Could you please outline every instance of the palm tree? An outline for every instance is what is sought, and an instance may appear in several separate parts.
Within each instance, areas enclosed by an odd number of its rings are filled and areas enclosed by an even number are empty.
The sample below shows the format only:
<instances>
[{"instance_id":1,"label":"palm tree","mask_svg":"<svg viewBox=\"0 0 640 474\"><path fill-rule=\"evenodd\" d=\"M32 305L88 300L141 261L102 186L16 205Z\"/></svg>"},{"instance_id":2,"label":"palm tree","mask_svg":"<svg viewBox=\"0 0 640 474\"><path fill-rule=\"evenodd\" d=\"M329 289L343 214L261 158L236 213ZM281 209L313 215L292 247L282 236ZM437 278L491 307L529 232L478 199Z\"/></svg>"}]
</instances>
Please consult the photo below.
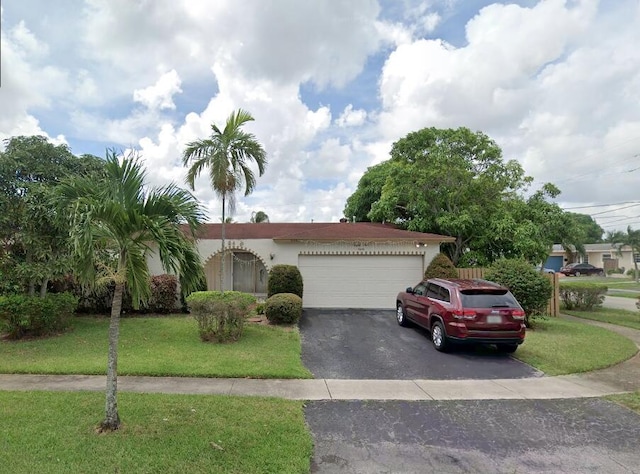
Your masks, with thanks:
<instances>
[{"instance_id":1,"label":"palm tree","mask_svg":"<svg viewBox=\"0 0 640 474\"><path fill-rule=\"evenodd\" d=\"M640 230L635 230L629 225L626 232L620 231L608 232L606 239L616 250L619 255L622 255L622 251L623 247L627 246L631 248L632 258L634 265L634 280L640 281L640 273L638 267L638 263L636 255L640 253Z\"/></svg>"},{"instance_id":2,"label":"palm tree","mask_svg":"<svg viewBox=\"0 0 640 474\"><path fill-rule=\"evenodd\" d=\"M261 211L256 211L258 212L252 212L252 214L250 220L251 223L269 223L269 217L265 212Z\"/></svg>"},{"instance_id":3,"label":"palm tree","mask_svg":"<svg viewBox=\"0 0 640 474\"><path fill-rule=\"evenodd\" d=\"M254 135L244 131L240 128L248 122L254 120L249 112L239 109L230 115L222 132L215 124L211 124L212 134L207 138L188 143L183 155L183 166L191 165L187 173L186 181L194 191L194 182L204 168L209 168L209 175L212 188L222 200L222 237L220 276L220 290L224 291L225 226L225 202L228 206L231 215L235 207L235 192L245 184L245 196L249 195L256 186L256 177L249 165L250 160L256 162L259 172L259 177L263 175L267 160L265 151Z\"/></svg>"},{"instance_id":4,"label":"palm tree","mask_svg":"<svg viewBox=\"0 0 640 474\"><path fill-rule=\"evenodd\" d=\"M135 309L148 300L150 293L147 255L156 248L165 271L180 275L181 290L187 293L195 288L204 271L195 244L195 231L204 218L202 208L192 194L171 184L161 188L146 189L144 169L135 154L130 154L120 162L115 152L108 150L106 160L106 178L100 182L84 177L73 178L61 184L59 191L62 203L71 215L71 238L76 258L77 277L85 284L94 284L99 280L115 281L110 321L106 397L106 415L100 426L101 431L112 431L118 429L120 422L117 407L117 362L120 314L125 286L131 294ZM114 264L110 266L96 256L108 254ZM181 227L184 223L189 230L188 236Z\"/></svg>"}]
</instances>

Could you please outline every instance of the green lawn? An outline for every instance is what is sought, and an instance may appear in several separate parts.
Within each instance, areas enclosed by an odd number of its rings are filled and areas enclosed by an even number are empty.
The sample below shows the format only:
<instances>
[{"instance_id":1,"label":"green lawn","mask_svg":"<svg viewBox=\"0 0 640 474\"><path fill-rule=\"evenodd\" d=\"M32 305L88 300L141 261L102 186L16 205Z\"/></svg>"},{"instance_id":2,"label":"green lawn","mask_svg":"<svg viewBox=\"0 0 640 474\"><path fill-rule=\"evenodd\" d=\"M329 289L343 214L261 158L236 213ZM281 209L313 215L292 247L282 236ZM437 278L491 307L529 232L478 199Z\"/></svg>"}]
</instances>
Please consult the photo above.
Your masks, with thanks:
<instances>
[{"instance_id":1,"label":"green lawn","mask_svg":"<svg viewBox=\"0 0 640 474\"><path fill-rule=\"evenodd\" d=\"M614 402L624 406L640 414L640 390L635 392L626 394L613 395L605 397L607 399Z\"/></svg>"},{"instance_id":2,"label":"green lawn","mask_svg":"<svg viewBox=\"0 0 640 474\"><path fill-rule=\"evenodd\" d=\"M614 289L612 290L608 290L607 292L607 296L623 297L625 298L638 299L640 296L640 292L616 291L618 290Z\"/></svg>"},{"instance_id":3,"label":"green lawn","mask_svg":"<svg viewBox=\"0 0 640 474\"><path fill-rule=\"evenodd\" d=\"M535 323L535 329L527 331L525 342L518 349L514 355L518 359L531 365L549 375L558 375L585 372L611 366L630 358L637 352L637 348L633 342L626 338L608 330L588 325L555 318L548 318L543 320L537 319Z\"/></svg>"},{"instance_id":4,"label":"green lawn","mask_svg":"<svg viewBox=\"0 0 640 474\"><path fill-rule=\"evenodd\" d=\"M564 277L560 279L560 284L574 282L578 281L583 282L588 282L604 284L610 289L623 289L640 291L640 283L636 282L630 277L621 278L613 277L601 277L584 276L580 277Z\"/></svg>"},{"instance_id":5,"label":"green lawn","mask_svg":"<svg viewBox=\"0 0 640 474\"><path fill-rule=\"evenodd\" d=\"M124 393L119 394L119 411L124 425L114 433L96 434L95 428L104 410L104 393L28 392L0 392L0 458L5 469L13 473L86 473L90 472L149 473L309 473L312 439L306 427L303 414L303 402L247 397L140 394Z\"/></svg>"},{"instance_id":6,"label":"green lawn","mask_svg":"<svg viewBox=\"0 0 640 474\"><path fill-rule=\"evenodd\" d=\"M120 375L230 377L279 378L311 378L310 372L302 365L299 332L293 329L248 324L240 341L226 344L204 343L199 340L196 321L187 316L127 318L121 320L118 369ZM72 331L56 337L30 341L0 341L0 373L77 374L106 374L108 318L79 317L74 319Z\"/></svg>"},{"instance_id":7,"label":"green lawn","mask_svg":"<svg viewBox=\"0 0 640 474\"><path fill-rule=\"evenodd\" d=\"M640 311L630 311L619 309L601 308L596 311L587 311L563 310L563 313L581 318L603 322L632 328L640 330Z\"/></svg>"}]
</instances>

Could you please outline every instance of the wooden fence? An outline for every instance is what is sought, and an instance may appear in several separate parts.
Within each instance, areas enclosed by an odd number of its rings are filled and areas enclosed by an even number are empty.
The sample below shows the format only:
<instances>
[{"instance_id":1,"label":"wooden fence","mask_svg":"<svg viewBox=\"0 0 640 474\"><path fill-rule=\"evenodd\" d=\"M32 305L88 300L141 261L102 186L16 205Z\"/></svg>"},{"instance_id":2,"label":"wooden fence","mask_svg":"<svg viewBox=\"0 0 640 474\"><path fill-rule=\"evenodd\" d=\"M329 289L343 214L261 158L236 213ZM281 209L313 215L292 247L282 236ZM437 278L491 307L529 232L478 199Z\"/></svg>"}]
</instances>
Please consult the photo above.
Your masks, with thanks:
<instances>
[{"instance_id":1,"label":"wooden fence","mask_svg":"<svg viewBox=\"0 0 640 474\"><path fill-rule=\"evenodd\" d=\"M552 294L547 306L547 315L557 317L560 313L559 290L559 274L544 274L544 276L550 279L552 283ZM468 279L483 279L486 271L486 268L457 268L458 272L459 278Z\"/></svg>"}]
</instances>

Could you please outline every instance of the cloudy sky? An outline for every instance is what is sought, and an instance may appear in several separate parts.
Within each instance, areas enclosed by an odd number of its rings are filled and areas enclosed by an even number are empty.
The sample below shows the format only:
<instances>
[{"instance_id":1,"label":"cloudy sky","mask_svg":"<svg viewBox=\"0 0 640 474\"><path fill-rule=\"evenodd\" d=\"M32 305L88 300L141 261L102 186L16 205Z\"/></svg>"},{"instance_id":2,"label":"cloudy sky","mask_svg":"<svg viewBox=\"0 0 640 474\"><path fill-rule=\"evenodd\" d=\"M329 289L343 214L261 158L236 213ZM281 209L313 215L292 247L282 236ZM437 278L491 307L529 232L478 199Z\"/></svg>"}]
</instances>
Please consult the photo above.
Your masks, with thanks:
<instances>
[{"instance_id":1,"label":"cloudy sky","mask_svg":"<svg viewBox=\"0 0 640 474\"><path fill-rule=\"evenodd\" d=\"M558 202L566 209L591 214L607 230L640 226L640 0L524 0L500 3L483 0L55 0L6 0L2 2L0 116L0 140L15 135L41 134L69 145L75 154L92 153L103 157L106 148L139 150L146 162L152 184L184 183L181 155L186 142L209 135L211 122L222 125L231 111L242 107L256 118L246 129L256 135L268 153L269 166L250 197L239 195L234 220L246 223L254 211L264 210L273 222L337 221L365 168L387 159L391 144L411 131L432 126L444 128L464 126L487 133L502 147L505 159L518 159L537 186L553 181L563 192ZM208 208L210 222L220 222L220 204L204 179L196 183L196 194Z\"/></svg>"}]
</instances>

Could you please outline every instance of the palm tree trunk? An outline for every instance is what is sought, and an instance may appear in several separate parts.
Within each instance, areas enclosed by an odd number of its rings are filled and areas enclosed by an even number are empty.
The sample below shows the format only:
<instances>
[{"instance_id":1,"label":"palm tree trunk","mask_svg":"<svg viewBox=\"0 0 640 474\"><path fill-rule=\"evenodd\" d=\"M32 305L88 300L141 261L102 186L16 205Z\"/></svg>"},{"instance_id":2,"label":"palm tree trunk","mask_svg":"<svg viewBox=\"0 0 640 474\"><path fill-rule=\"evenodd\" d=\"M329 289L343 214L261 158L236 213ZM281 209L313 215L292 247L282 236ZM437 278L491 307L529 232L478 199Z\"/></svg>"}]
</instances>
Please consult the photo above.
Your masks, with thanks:
<instances>
[{"instance_id":1,"label":"palm tree trunk","mask_svg":"<svg viewBox=\"0 0 640 474\"><path fill-rule=\"evenodd\" d=\"M224 293L224 274L225 252L225 227L226 223L225 214L225 196L223 193L222 198L222 241L221 254L220 277L220 291Z\"/></svg>"},{"instance_id":2,"label":"palm tree trunk","mask_svg":"<svg viewBox=\"0 0 640 474\"><path fill-rule=\"evenodd\" d=\"M109 329L109 343L107 373L106 402L106 412L105 419L100 426L101 431L114 431L118 429L120 422L117 407L117 357L119 333L119 322L122 304L124 289L124 282L117 282L115 288L112 304L111 315Z\"/></svg>"}]
</instances>

